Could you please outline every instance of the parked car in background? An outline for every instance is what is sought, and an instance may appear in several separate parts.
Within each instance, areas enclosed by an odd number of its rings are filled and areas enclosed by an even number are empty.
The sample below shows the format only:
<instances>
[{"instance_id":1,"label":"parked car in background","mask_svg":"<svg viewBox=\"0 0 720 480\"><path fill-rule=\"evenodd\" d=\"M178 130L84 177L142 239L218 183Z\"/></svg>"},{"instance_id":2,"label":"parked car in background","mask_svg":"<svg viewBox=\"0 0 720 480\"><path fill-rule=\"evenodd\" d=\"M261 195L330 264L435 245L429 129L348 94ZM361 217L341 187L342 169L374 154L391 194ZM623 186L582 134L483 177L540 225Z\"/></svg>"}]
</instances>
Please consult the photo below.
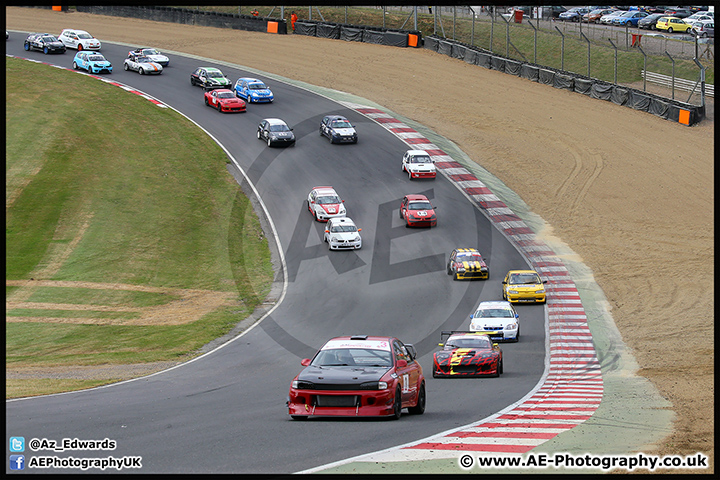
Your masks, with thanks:
<instances>
[{"instance_id":1,"label":"parked car in background","mask_svg":"<svg viewBox=\"0 0 720 480\"><path fill-rule=\"evenodd\" d=\"M656 28L656 23L658 19L665 15L661 13L653 13L639 20L637 26L642 29L655 30Z\"/></svg>"},{"instance_id":2,"label":"parked car in background","mask_svg":"<svg viewBox=\"0 0 720 480\"><path fill-rule=\"evenodd\" d=\"M643 18L648 16L649 14L639 11L628 11L621 15L614 18L612 24L622 26L637 26L638 21Z\"/></svg>"},{"instance_id":3,"label":"parked car in background","mask_svg":"<svg viewBox=\"0 0 720 480\"><path fill-rule=\"evenodd\" d=\"M560 14L558 18L563 21L580 22L583 15L590 12L590 8L586 7L573 7L568 10Z\"/></svg>"},{"instance_id":4,"label":"parked car in background","mask_svg":"<svg viewBox=\"0 0 720 480\"><path fill-rule=\"evenodd\" d=\"M604 15L606 15L613 12L617 10L610 8L612 9L596 9L589 12L583 15L582 21L586 23L593 23L600 24L600 18Z\"/></svg>"},{"instance_id":5,"label":"parked car in background","mask_svg":"<svg viewBox=\"0 0 720 480\"><path fill-rule=\"evenodd\" d=\"M543 8L549 9L549 13L551 18L555 19L559 18L559 15L568 10L564 7L559 5L556 5L552 6L545 7Z\"/></svg>"},{"instance_id":6,"label":"parked car in background","mask_svg":"<svg viewBox=\"0 0 720 480\"><path fill-rule=\"evenodd\" d=\"M99 51L101 48L101 42L86 31L74 29L64 29L61 33L58 38L67 48L77 49L78 51L87 50L92 50Z\"/></svg>"},{"instance_id":7,"label":"parked car in background","mask_svg":"<svg viewBox=\"0 0 720 480\"><path fill-rule=\"evenodd\" d=\"M656 30L665 30L669 33L678 32L688 32L692 28L690 24L685 23L682 19L677 17L673 17L663 16L656 21Z\"/></svg>"},{"instance_id":8,"label":"parked car in background","mask_svg":"<svg viewBox=\"0 0 720 480\"><path fill-rule=\"evenodd\" d=\"M24 47L25 51L36 50L42 51L44 54L53 53L65 53L66 49L65 45L53 35L48 33L33 33L28 35L24 43Z\"/></svg>"},{"instance_id":9,"label":"parked car in background","mask_svg":"<svg viewBox=\"0 0 720 480\"><path fill-rule=\"evenodd\" d=\"M693 12L691 12L689 8L669 7L664 13L667 15L679 18L685 18L691 16Z\"/></svg>"},{"instance_id":10,"label":"parked car in background","mask_svg":"<svg viewBox=\"0 0 720 480\"><path fill-rule=\"evenodd\" d=\"M698 36L704 38L714 38L714 21L698 21L691 24L691 31Z\"/></svg>"},{"instance_id":11,"label":"parked car in background","mask_svg":"<svg viewBox=\"0 0 720 480\"><path fill-rule=\"evenodd\" d=\"M704 12L697 12L688 17L682 19L687 23L693 23L697 21L703 21L710 20L710 21L714 20L714 16L708 15Z\"/></svg>"},{"instance_id":12,"label":"parked car in background","mask_svg":"<svg viewBox=\"0 0 720 480\"><path fill-rule=\"evenodd\" d=\"M606 25L611 25L614 18L623 14L626 13L624 10L616 10L600 17L600 23Z\"/></svg>"}]
</instances>

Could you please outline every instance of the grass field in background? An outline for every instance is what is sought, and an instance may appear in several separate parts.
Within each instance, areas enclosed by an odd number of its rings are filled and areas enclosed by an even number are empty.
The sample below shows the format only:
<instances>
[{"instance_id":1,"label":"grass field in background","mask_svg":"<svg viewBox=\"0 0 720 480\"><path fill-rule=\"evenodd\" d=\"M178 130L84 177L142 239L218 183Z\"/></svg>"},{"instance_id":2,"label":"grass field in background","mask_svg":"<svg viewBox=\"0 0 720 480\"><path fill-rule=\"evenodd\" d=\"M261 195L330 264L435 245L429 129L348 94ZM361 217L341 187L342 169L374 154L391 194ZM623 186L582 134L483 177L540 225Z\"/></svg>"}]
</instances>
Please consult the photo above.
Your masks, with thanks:
<instances>
[{"instance_id":1,"label":"grass field in background","mask_svg":"<svg viewBox=\"0 0 720 480\"><path fill-rule=\"evenodd\" d=\"M189 358L203 345L229 331L267 297L273 276L268 244L251 204L226 168L227 158L221 148L193 124L173 110L161 108L135 95L87 76L18 59L6 58L6 297L6 368L141 363ZM146 312L182 304L183 295L195 291L228 299L188 322L177 324L171 314L157 324L143 325L124 324ZM89 386L87 381L6 380L7 396L45 393Z\"/></svg>"}]
</instances>

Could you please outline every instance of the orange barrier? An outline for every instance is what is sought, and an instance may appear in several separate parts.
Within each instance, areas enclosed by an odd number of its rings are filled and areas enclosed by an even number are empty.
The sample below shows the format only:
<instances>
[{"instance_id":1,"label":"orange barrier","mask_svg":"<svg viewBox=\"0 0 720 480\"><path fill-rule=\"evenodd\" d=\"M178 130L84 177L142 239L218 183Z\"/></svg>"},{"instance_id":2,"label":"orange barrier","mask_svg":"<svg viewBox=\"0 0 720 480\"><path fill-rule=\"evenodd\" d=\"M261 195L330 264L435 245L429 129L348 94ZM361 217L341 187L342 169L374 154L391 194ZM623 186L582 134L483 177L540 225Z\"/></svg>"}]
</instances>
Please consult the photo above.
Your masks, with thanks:
<instances>
[{"instance_id":1,"label":"orange barrier","mask_svg":"<svg viewBox=\"0 0 720 480\"><path fill-rule=\"evenodd\" d=\"M62 6L52 6L52 10L55 11L62 11Z\"/></svg>"},{"instance_id":2,"label":"orange barrier","mask_svg":"<svg viewBox=\"0 0 720 480\"><path fill-rule=\"evenodd\" d=\"M418 35L414 34L408 34L408 46L413 47L417 47L418 45Z\"/></svg>"},{"instance_id":3,"label":"orange barrier","mask_svg":"<svg viewBox=\"0 0 720 480\"><path fill-rule=\"evenodd\" d=\"M687 125L689 126L690 122L690 111L682 109L680 109L679 112L679 117L678 122L682 124Z\"/></svg>"},{"instance_id":4,"label":"orange barrier","mask_svg":"<svg viewBox=\"0 0 720 480\"><path fill-rule=\"evenodd\" d=\"M267 24L267 32L270 33L278 33L278 22L272 21L268 21Z\"/></svg>"}]
</instances>

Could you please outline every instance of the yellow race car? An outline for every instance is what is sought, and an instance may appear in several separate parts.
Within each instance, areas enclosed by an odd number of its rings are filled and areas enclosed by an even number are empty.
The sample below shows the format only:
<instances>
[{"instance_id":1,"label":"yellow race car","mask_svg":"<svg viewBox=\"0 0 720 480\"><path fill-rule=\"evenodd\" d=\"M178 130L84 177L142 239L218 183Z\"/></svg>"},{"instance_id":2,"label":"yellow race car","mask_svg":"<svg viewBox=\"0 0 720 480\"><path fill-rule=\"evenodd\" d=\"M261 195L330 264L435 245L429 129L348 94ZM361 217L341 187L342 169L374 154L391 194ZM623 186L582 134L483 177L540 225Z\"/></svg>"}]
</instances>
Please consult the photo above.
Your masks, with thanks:
<instances>
[{"instance_id":1,"label":"yellow race car","mask_svg":"<svg viewBox=\"0 0 720 480\"><path fill-rule=\"evenodd\" d=\"M510 270L507 274L502 283L502 295L503 299L512 303L524 303L528 302L541 303L546 303L546 293L544 285L548 280L541 280L538 273L533 270Z\"/></svg>"},{"instance_id":2,"label":"yellow race car","mask_svg":"<svg viewBox=\"0 0 720 480\"><path fill-rule=\"evenodd\" d=\"M489 275L489 268L478 250L474 248L456 248L451 253L446 270L448 275L453 275L453 280L470 279L488 279Z\"/></svg>"}]
</instances>

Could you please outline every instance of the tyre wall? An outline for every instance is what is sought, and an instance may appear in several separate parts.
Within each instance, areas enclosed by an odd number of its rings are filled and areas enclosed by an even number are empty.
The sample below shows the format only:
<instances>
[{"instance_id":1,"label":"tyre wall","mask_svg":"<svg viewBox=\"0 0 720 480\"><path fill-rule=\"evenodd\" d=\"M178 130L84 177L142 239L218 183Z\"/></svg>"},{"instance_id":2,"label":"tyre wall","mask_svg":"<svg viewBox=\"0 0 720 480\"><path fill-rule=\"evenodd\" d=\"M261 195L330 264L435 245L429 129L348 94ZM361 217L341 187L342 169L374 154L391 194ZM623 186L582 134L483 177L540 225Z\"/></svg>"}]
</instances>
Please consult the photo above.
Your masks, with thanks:
<instances>
[{"instance_id":1,"label":"tyre wall","mask_svg":"<svg viewBox=\"0 0 720 480\"><path fill-rule=\"evenodd\" d=\"M652 114L668 120L691 126L701 121L705 116L705 108L652 94L632 88L622 87L578 74L509 59L486 50L433 35L424 39L424 47L439 53L463 60L467 63L481 66L558 88L567 90L594 98L608 101Z\"/></svg>"}]
</instances>

